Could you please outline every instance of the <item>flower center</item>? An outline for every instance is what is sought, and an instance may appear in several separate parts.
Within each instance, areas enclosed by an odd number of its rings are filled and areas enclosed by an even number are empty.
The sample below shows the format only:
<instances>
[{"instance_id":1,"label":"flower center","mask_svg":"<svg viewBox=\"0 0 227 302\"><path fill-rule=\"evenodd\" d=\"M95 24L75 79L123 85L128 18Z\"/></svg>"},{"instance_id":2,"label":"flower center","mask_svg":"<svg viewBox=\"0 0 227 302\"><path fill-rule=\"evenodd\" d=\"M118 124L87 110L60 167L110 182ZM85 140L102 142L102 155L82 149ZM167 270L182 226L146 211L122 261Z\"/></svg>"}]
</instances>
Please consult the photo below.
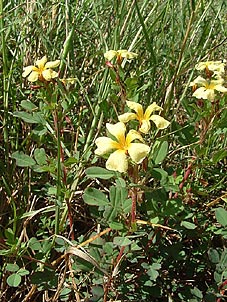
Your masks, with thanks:
<instances>
[{"instance_id":1,"label":"flower center","mask_svg":"<svg viewBox=\"0 0 227 302\"><path fill-rule=\"evenodd\" d=\"M120 137L118 139L118 149L121 150L125 151L125 153L126 153L128 149L128 145L124 136Z\"/></svg>"},{"instance_id":2,"label":"flower center","mask_svg":"<svg viewBox=\"0 0 227 302\"><path fill-rule=\"evenodd\" d=\"M215 88L215 84L213 83L207 83L205 86L206 89L209 89L214 90Z\"/></svg>"}]
</instances>

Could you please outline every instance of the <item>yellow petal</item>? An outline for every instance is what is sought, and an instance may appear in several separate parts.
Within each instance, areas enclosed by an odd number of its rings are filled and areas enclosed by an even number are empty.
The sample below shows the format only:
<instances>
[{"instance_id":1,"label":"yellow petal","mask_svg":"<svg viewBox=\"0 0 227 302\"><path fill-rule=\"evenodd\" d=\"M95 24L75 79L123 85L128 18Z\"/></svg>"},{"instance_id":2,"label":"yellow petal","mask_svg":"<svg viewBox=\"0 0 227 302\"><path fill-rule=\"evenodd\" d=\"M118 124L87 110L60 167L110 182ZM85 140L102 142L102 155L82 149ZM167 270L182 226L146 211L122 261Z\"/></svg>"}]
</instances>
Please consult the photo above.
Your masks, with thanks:
<instances>
[{"instance_id":1,"label":"yellow petal","mask_svg":"<svg viewBox=\"0 0 227 302\"><path fill-rule=\"evenodd\" d=\"M201 86L205 86L209 84L208 81L200 76L198 76L195 80L190 83L190 87L191 86L197 85L196 84Z\"/></svg>"},{"instance_id":2,"label":"yellow petal","mask_svg":"<svg viewBox=\"0 0 227 302\"><path fill-rule=\"evenodd\" d=\"M210 101L214 100L215 96L214 90L212 89L206 89L205 87L201 87L197 89L193 94L193 96L199 99L201 98L203 99L212 100Z\"/></svg>"},{"instance_id":3,"label":"yellow petal","mask_svg":"<svg viewBox=\"0 0 227 302\"><path fill-rule=\"evenodd\" d=\"M131 142L135 140L136 139L140 140L142 142L144 141L140 133L135 130L130 130L127 135L126 138L126 145L129 146Z\"/></svg>"},{"instance_id":4,"label":"yellow petal","mask_svg":"<svg viewBox=\"0 0 227 302\"><path fill-rule=\"evenodd\" d=\"M170 122L166 120L162 117L158 115L152 115L150 119L151 120L153 121L158 129L163 129L167 128L170 124Z\"/></svg>"},{"instance_id":5,"label":"yellow petal","mask_svg":"<svg viewBox=\"0 0 227 302\"><path fill-rule=\"evenodd\" d=\"M95 144L97 145L97 149L95 150L95 154L102 156L103 155L110 152L114 149L117 149L117 142L115 142L111 139L107 137L100 137L96 139Z\"/></svg>"},{"instance_id":6,"label":"yellow petal","mask_svg":"<svg viewBox=\"0 0 227 302\"><path fill-rule=\"evenodd\" d=\"M140 143L131 143L128 149L128 151L129 155L134 162L138 164L142 162L147 155L148 155L150 151L150 147L144 144Z\"/></svg>"},{"instance_id":7,"label":"yellow petal","mask_svg":"<svg viewBox=\"0 0 227 302\"><path fill-rule=\"evenodd\" d=\"M118 171L122 173L127 171L128 167L128 163L127 156L124 151L125 150L118 150L114 152L113 152L109 157L106 163L106 168L109 170Z\"/></svg>"},{"instance_id":8,"label":"yellow petal","mask_svg":"<svg viewBox=\"0 0 227 302\"><path fill-rule=\"evenodd\" d=\"M60 60L54 60L56 61L51 61L46 63L45 66L45 68L55 68L59 66L60 62Z\"/></svg>"},{"instance_id":9,"label":"yellow petal","mask_svg":"<svg viewBox=\"0 0 227 302\"><path fill-rule=\"evenodd\" d=\"M153 102L152 104L148 106L145 112L144 117L145 120L149 120L151 115L154 111L161 111L162 109L163 108L159 106L155 103L157 102Z\"/></svg>"},{"instance_id":10,"label":"yellow petal","mask_svg":"<svg viewBox=\"0 0 227 302\"><path fill-rule=\"evenodd\" d=\"M54 71L51 69L45 69L42 73L43 76L46 81L50 81L53 77L54 78L58 77L58 73Z\"/></svg>"},{"instance_id":11,"label":"yellow petal","mask_svg":"<svg viewBox=\"0 0 227 302\"><path fill-rule=\"evenodd\" d=\"M125 139L125 135L126 127L124 123L120 122L119 122L115 124L111 124L107 123L106 126L106 127L110 134L112 134L119 142L123 142Z\"/></svg>"},{"instance_id":12,"label":"yellow petal","mask_svg":"<svg viewBox=\"0 0 227 302\"><path fill-rule=\"evenodd\" d=\"M33 82L37 81L39 76L39 73L36 71L32 71L30 75L28 77L28 81Z\"/></svg>"},{"instance_id":13,"label":"yellow petal","mask_svg":"<svg viewBox=\"0 0 227 302\"><path fill-rule=\"evenodd\" d=\"M36 61L35 63L36 67L37 65L39 69L43 69L47 61L47 57L45 56L41 59Z\"/></svg>"},{"instance_id":14,"label":"yellow petal","mask_svg":"<svg viewBox=\"0 0 227 302\"><path fill-rule=\"evenodd\" d=\"M210 69L209 70L214 72L215 73L224 73L225 69L225 63L221 61L207 61L205 62L200 62L194 67L198 70L202 70L201 71L206 69Z\"/></svg>"},{"instance_id":15,"label":"yellow petal","mask_svg":"<svg viewBox=\"0 0 227 302\"><path fill-rule=\"evenodd\" d=\"M33 70L34 66L26 66L28 67L24 67L24 72L22 73L22 77L27 77Z\"/></svg>"},{"instance_id":16,"label":"yellow petal","mask_svg":"<svg viewBox=\"0 0 227 302\"><path fill-rule=\"evenodd\" d=\"M142 122L140 128L139 127L140 132L145 133L143 134L147 134L149 132L151 125L150 126L150 121L146 120L142 120Z\"/></svg>"},{"instance_id":17,"label":"yellow petal","mask_svg":"<svg viewBox=\"0 0 227 302\"><path fill-rule=\"evenodd\" d=\"M141 104L135 102L129 101L126 102L126 103L128 107L136 112L139 120L143 118L143 108Z\"/></svg>"},{"instance_id":18,"label":"yellow petal","mask_svg":"<svg viewBox=\"0 0 227 302\"><path fill-rule=\"evenodd\" d=\"M104 57L109 61L113 59L117 54L117 51L111 50L107 51L105 54L104 52Z\"/></svg>"},{"instance_id":19,"label":"yellow petal","mask_svg":"<svg viewBox=\"0 0 227 302\"><path fill-rule=\"evenodd\" d=\"M211 80L210 82L210 86L213 86L215 88L213 89L217 89L215 87L218 85L222 85L224 83L224 79L220 77L221 78L219 78L215 80Z\"/></svg>"},{"instance_id":20,"label":"yellow petal","mask_svg":"<svg viewBox=\"0 0 227 302\"><path fill-rule=\"evenodd\" d=\"M134 113L127 113L123 114L119 116L118 115L118 120L121 122L125 123L129 121L130 120L137 119L137 115Z\"/></svg>"},{"instance_id":21,"label":"yellow petal","mask_svg":"<svg viewBox=\"0 0 227 302\"><path fill-rule=\"evenodd\" d=\"M227 92L227 88L221 85L216 85L215 87L215 91L216 90L220 92L224 92L223 93Z\"/></svg>"},{"instance_id":22,"label":"yellow petal","mask_svg":"<svg viewBox=\"0 0 227 302\"><path fill-rule=\"evenodd\" d=\"M139 55L133 52L129 52L128 50L122 49L124 50L119 50L118 49L117 54L124 58L128 59L132 59L137 57Z\"/></svg>"}]
</instances>

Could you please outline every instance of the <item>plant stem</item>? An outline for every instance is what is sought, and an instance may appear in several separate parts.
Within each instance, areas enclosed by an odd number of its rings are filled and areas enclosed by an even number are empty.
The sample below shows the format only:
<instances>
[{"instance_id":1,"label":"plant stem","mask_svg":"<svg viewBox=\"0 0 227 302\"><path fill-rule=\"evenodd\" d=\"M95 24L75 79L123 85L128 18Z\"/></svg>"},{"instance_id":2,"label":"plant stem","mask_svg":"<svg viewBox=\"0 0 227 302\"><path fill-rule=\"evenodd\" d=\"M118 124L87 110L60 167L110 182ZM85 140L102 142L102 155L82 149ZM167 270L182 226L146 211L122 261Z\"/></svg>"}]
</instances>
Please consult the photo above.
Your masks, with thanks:
<instances>
[{"instance_id":1,"label":"plant stem","mask_svg":"<svg viewBox=\"0 0 227 302\"><path fill-rule=\"evenodd\" d=\"M60 207L62 203L61 192L61 168L61 146L60 127L58 117L58 112L56 109L54 112L54 122L57 140L57 195L56 193L57 197L55 203L55 235L59 234L59 219Z\"/></svg>"},{"instance_id":2,"label":"plant stem","mask_svg":"<svg viewBox=\"0 0 227 302\"><path fill-rule=\"evenodd\" d=\"M1 41L2 46L1 48L3 64L3 104L4 108L3 125L3 133L5 152L5 161L7 166L9 163L8 158L9 160L9 149L8 128L8 90L9 88L7 84L8 83L7 79L8 73L8 66L6 48L5 37L4 22L3 1L4 0L0 0L0 21Z\"/></svg>"},{"instance_id":3,"label":"plant stem","mask_svg":"<svg viewBox=\"0 0 227 302\"><path fill-rule=\"evenodd\" d=\"M136 187L133 187L131 190L132 205L131 212L131 226L132 232L136 231L137 228L136 223L136 212L137 194L138 192ZM133 172L132 179L134 184L137 184L138 182L138 165L135 165L133 168Z\"/></svg>"}]
</instances>

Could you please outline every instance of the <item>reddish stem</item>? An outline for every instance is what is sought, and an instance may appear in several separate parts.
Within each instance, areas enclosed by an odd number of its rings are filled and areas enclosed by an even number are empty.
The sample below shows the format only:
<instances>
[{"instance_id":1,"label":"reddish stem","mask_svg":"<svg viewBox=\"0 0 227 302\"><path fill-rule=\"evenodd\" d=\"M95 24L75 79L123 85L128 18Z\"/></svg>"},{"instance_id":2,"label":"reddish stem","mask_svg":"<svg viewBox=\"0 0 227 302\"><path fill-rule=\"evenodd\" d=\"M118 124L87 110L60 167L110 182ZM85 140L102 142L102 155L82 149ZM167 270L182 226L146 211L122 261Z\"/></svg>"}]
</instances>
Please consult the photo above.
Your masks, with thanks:
<instances>
[{"instance_id":1,"label":"reddish stem","mask_svg":"<svg viewBox=\"0 0 227 302\"><path fill-rule=\"evenodd\" d=\"M226 280L220 285L219 290L221 295L224 295L225 294L225 290L227 290L223 288L227 285L227 280ZM217 301L217 302L221 302L222 300L222 298L218 298Z\"/></svg>"},{"instance_id":2,"label":"reddish stem","mask_svg":"<svg viewBox=\"0 0 227 302\"><path fill-rule=\"evenodd\" d=\"M189 177L192 172L192 167L193 163L190 163L187 168L182 181L179 185L179 189L182 190L185 183ZM178 192L176 192L174 196L174 198L177 198L178 196Z\"/></svg>"},{"instance_id":3,"label":"reddish stem","mask_svg":"<svg viewBox=\"0 0 227 302\"><path fill-rule=\"evenodd\" d=\"M132 226L135 225L136 221L136 210L137 196L137 192L136 188L133 188L131 191L132 204L131 213L131 224Z\"/></svg>"}]
</instances>

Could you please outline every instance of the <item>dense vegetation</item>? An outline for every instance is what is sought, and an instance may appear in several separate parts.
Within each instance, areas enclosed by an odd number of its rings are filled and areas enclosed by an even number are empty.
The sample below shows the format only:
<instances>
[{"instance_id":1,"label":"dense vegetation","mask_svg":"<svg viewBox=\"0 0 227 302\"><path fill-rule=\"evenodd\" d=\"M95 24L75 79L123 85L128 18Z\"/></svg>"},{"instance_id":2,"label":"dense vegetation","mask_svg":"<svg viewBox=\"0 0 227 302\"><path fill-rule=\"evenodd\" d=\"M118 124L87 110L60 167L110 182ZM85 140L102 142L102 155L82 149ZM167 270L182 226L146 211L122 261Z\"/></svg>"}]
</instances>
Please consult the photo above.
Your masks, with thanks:
<instances>
[{"instance_id":1,"label":"dense vegetation","mask_svg":"<svg viewBox=\"0 0 227 302\"><path fill-rule=\"evenodd\" d=\"M225 66L227 57L227 4L225 0L187 0L183 1L165 0L130 0L26 1L0 0L0 72L1 80L0 111L0 172L0 301L78 301L105 301L190 301L221 302L227 299L227 251L226 247L227 229L227 172L227 78ZM148 118L138 113L138 103L145 109L153 107ZM108 144L112 144L118 152L112 154ZM128 112L137 120L126 119ZM128 135L124 142L125 130Z\"/></svg>"}]
</instances>

